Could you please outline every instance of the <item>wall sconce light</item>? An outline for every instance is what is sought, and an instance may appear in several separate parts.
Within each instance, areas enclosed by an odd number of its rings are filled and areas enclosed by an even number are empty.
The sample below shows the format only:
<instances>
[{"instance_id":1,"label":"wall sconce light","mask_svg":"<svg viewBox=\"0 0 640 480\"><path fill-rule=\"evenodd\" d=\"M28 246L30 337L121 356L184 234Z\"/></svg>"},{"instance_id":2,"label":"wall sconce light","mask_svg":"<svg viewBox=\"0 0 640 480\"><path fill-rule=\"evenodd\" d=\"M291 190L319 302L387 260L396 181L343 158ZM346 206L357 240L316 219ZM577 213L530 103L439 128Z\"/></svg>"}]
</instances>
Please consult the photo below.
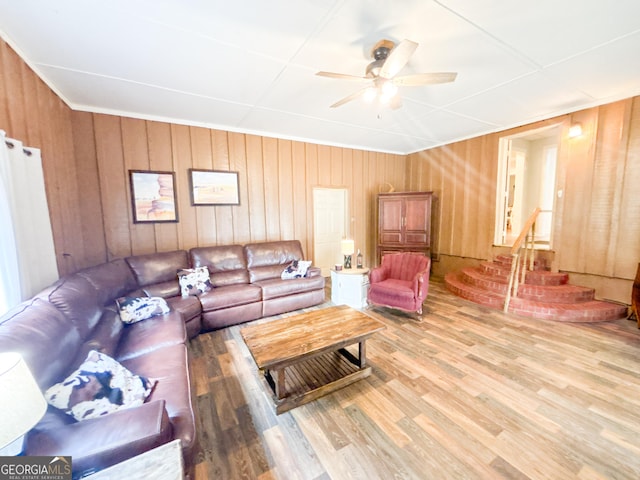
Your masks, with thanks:
<instances>
[{"instance_id":1,"label":"wall sconce light","mask_svg":"<svg viewBox=\"0 0 640 480\"><path fill-rule=\"evenodd\" d=\"M570 126L569 131L569 138L574 138L578 137L582 135L582 127L580 123L575 123Z\"/></svg>"}]
</instances>

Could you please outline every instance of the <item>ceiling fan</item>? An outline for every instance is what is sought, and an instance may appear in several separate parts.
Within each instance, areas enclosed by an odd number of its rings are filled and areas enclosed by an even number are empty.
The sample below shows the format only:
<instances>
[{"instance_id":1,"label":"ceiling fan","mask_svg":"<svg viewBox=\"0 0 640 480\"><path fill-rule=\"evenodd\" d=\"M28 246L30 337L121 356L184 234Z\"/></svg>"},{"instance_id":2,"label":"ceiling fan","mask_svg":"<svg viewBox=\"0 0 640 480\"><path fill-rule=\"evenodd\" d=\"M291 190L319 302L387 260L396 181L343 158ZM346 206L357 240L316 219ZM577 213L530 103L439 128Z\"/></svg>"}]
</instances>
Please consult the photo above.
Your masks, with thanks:
<instances>
[{"instance_id":1,"label":"ceiling fan","mask_svg":"<svg viewBox=\"0 0 640 480\"><path fill-rule=\"evenodd\" d=\"M336 108L360 97L370 101L377 97L382 104L386 104L395 109L401 107L401 101L398 91L398 86L419 86L452 82L456 79L457 73L451 72L423 73L395 77L405 66L417 48L417 43L406 39L397 44L390 40L383 39L375 44L371 52L373 60L366 68L364 77L346 74L322 71L317 72L316 75L325 77L350 80L365 81L365 86L360 90L332 104L330 108Z\"/></svg>"}]
</instances>

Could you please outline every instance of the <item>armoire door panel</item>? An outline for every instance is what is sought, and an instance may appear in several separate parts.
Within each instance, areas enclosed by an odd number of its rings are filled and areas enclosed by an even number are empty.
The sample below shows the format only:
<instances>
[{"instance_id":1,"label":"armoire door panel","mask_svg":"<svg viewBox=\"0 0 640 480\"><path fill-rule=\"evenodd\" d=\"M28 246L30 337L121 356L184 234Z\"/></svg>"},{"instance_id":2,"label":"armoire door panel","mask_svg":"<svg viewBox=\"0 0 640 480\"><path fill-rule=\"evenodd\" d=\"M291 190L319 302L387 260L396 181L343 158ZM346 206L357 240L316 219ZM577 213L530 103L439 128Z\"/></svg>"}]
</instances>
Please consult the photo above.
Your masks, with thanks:
<instances>
[{"instance_id":1,"label":"armoire door panel","mask_svg":"<svg viewBox=\"0 0 640 480\"><path fill-rule=\"evenodd\" d=\"M428 236L423 232L405 232L405 244L417 245L428 245Z\"/></svg>"},{"instance_id":2,"label":"armoire door panel","mask_svg":"<svg viewBox=\"0 0 640 480\"><path fill-rule=\"evenodd\" d=\"M395 231L400 232L402 229L402 212L403 202L399 199L391 199L380 204L380 231Z\"/></svg>"},{"instance_id":3,"label":"armoire door panel","mask_svg":"<svg viewBox=\"0 0 640 480\"><path fill-rule=\"evenodd\" d=\"M393 232L385 231L380 234L380 242L386 245L395 244L399 244L403 243L402 236L401 232Z\"/></svg>"},{"instance_id":4,"label":"armoire door panel","mask_svg":"<svg viewBox=\"0 0 640 480\"><path fill-rule=\"evenodd\" d=\"M425 201L425 197L419 197L417 198L410 198L406 200L405 207L405 230L420 231L425 232L430 224L430 201Z\"/></svg>"}]
</instances>

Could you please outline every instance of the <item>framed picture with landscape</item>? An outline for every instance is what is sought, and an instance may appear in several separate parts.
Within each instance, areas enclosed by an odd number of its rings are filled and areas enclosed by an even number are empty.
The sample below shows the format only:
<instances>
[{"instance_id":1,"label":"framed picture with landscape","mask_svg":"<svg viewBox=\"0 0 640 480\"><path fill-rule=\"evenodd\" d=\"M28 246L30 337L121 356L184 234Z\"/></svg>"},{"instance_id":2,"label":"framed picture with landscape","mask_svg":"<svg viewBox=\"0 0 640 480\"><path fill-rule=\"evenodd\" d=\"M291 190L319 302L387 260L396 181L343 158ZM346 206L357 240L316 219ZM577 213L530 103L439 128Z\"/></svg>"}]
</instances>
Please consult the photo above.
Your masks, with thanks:
<instances>
[{"instance_id":1,"label":"framed picture with landscape","mask_svg":"<svg viewBox=\"0 0 640 480\"><path fill-rule=\"evenodd\" d=\"M189 169L190 176L191 198L192 205L240 205L238 172L196 169Z\"/></svg>"},{"instance_id":2,"label":"framed picture with landscape","mask_svg":"<svg viewBox=\"0 0 640 480\"><path fill-rule=\"evenodd\" d=\"M156 171L129 170L133 223L178 222L177 203L177 198L175 186L175 172Z\"/></svg>"}]
</instances>

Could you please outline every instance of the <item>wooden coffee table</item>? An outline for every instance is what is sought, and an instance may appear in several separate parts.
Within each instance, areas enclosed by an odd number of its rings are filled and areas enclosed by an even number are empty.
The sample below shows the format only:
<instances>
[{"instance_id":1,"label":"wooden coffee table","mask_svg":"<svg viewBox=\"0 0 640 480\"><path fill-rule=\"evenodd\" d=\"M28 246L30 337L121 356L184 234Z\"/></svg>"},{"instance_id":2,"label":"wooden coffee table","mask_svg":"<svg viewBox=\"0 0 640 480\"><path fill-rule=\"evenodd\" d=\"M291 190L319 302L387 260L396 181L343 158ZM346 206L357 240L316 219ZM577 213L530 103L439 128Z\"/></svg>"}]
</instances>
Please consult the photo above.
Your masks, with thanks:
<instances>
[{"instance_id":1,"label":"wooden coffee table","mask_svg":"<svg viewBox=\"0 0 640 480\"><path fill-rule=\"evenodd\" d=\"M280 414L300 405L307 403L370 375L372 368L366 365L365 340L375 333L384 329L384 325L361 312L344 305L309 312L243 328L241 334L258 367L264 374L264 378L276 404L276 413ZM358 344L357 354L350 353L345 347Z\"/></svg>"}]
</instances>

